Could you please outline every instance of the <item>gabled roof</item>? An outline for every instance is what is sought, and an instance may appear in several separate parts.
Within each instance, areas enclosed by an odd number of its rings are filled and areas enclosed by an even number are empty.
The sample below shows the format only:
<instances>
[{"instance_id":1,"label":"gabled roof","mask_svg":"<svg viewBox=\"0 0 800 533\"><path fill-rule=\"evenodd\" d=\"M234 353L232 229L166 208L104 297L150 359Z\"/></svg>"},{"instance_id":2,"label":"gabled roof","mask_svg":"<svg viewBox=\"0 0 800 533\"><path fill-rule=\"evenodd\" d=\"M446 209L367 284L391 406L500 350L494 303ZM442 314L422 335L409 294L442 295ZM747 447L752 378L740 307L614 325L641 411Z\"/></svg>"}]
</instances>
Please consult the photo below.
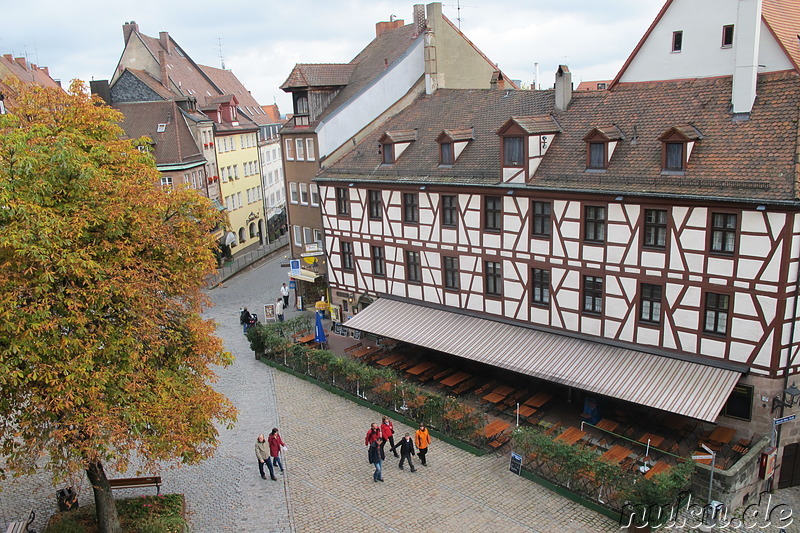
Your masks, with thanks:
<instances>
[{"instance_id":1,"label":"gabled roof","mask_svg":"<svg viewBox=\"0 0 800 533\"><path fill-rule=\"evenodd\" d=\"M800 2L793 0L763 0L762 7L762 19L775 37L779 44L791 61L796 71L800 72Z\"/></svg>"},{"instance_id":2,"label":"gabled roof","mask_svg":"<svg viewBox=\"0 0 800 533\"><path fill-rule=\"evenodd\" d=\"M469 129L464 129L444 130L437 140L440 140L444 138L448 138L454 142L463 141L468 141L474 139L474 128L467 128Z\"/></svg>"},{"instance_id":3,"label":"gabled roof","mask_svg":"<svg viewBox=\"0 0 800 533\"><path fill-rule=\"evenodd\" d=\"M296 64L286 81L280 86L281 90L328 87L338 87L346 85L349 81L356 64Z\"/></svg>"},{"instance_id":4,"label":"gabled roof","mask_svg":"<svg viewBox=\"0 0 800 533\"><path fill-rule=\"evenodd\" d=\"M758 78L758 96L748 121L734 122L730 111L731 77L618 85L617 90L575 93L567 111L554 113L562 132L555 136L528 187L621 194L638 194L792 202L798 199L794 158L798 139L797 115L800 108L800 76L791 72L761 74ZM542 117L554 112L554 91L512 91L507 97L505 91L440 89L432 95L423 96L389 120L316 178L320 180L377 181L502 186L501 138L495 133L513 117ZM662 144L658 137L671 128L691 123L704 137L695 146L685 176L662 176ZM591 126L615 124L624 136L615 149L613 160L601 176L587 174L584 137ZM404 130L417 128L417 138L387 172L382 167L374 146L383 132ZM465 129L475 127L475 139L467 145L451 169L441 169L437 139L443 130Z\"/></svg>"},{"instance_id":5,"label":"gabled roof","mask_svg":"<svg viewBox=\"0 0 800 533\"><path fill-rule=\"evenodd\" d=\"M167 72L171 83L167 84L172 98L183 96L190 96L196 98L199 108L210 104L211 100L223 95L235 95L241 112L258 124L267 124L271 123L256 100L231 71L197 64L191 58L166 32L167 49L161 39L150 37L139 32L137 25L130 38L136 36L146 48L156 63L160 64L160 51L165 53ZM148 74L147 76L161 86L161 92L165 89L162 83ZM152 84L148 84L151 88L156 89Z\"/></svg>"},{"instance_id":6,"label":"gabled roof","mask_svg":"<svg viewBox=\"0 0 800 533\"><path fill-rule=\"evenodd\" d=\"M354 97L376 79L385 70L403 56L420 36L416 35L416 29L412 23L398 28L383 32L361 51L349 64L354 67L348 83L338 93L317 119L321 120Z\"/></svg>"},{"instance_id":7,"label":"gabled roof","mask_svg":"<svg viewBox=\"0 0 800 533\"><path fill-rule=\"evenodd\" d=\"M49 88L61 88L60 84L52 79L49 75L49 71L46 67L42 68L38 67L34 64L27 63L26 58L14 58L9 54L5 54L0 59L0 93L4 97L3 106L13 111L14 103L14 97L13 92L4 82L5 78L13 77L25 84L34 84Z\"/></svg>"},{"instance_id":8,"label":"gabled roof","mask_svg":"<svg viewBox=\"0 0 800 533\"><path fill-rule=\"evenodd\" d=\"M267 124L271 123L270 119L265 114L256 100L252 95L231 71L203 65L198 65L204 72L224 94L235 95L240 110L258 124Z\"/></svg>"},{"instance_id":9,"label":"gabled roof","mask_svg":"<svg viewBox=\"0 0 800 533\"><path fill-rule=\"evenodd\" d=\"M260 106L269 119L270 123L275 124L282 123L283 121L281 118L280 112L277 104L273 104L269 105Z\"/></svg>"},{"instance_id":10,"label":"gabled roof","mask_svg":"<svg viewBox=\"0 0 800 533\"><path fill-rule=\"evenodd\" d=\"M592 128L588 134L583 138L584 142L593 137L599 136L609 141L618 141L625 138L621 130L615 125L604 127L598 127Z\"/></svg>"},{"instance_id":11,"label":"gabled roof","mask_svg":"<svg viewBox=\"0 0 800 533\"><path fill-rule=\"evenodd\" d=\"M124 118L121 124L126 136L131 139L147 136L153 140L153 154L158 165L169 165L194 162L201 163L205 161L202 151L197 145L182 114L174 101L156 101L154 102L143 102L114 104L113 107L123 113ZM163 133L158 131L159 124L165 125Z\"/></svg>"},{"instance_id":12,"label":"gabled roof","mask_svg":"<svg viewBox=\"0 0 800 533\"><path fill-rule=\"evenodd\" d=\"M512 117L501 129L505 128L510 124L515 124L526 133L530 135L534 135L544 133L554 133L562 131L560 126L551 114L532 116Z\"/></svg>"},{"instance_id":13,"label":"gabled roof","mask_svg":"<svg viewBox=\"0 0 800 533\"><path fill-rule=\"evenodd\" d=\"M0 80L8 76L12 76L24 83L33 83L44 87L57 88L61 88L60 84L51 78L47 67L39 67L35 64L29 63L22 57L15 58L10 54L4 54L0 59Z\"/></svg>"},{"instance_id":14,"label":"gabled roof","mask_svg":"<svg viewBox=\"0 0 800 533\"><path fill-rule=\"evenodd\" d=\"M779 45L784 51L794 67L796 72L800 73L800 3L795 0L760 0L762 4L762 20L777 40ZM610 89L616 86L631 63L655 28L664 16L674 0L666 0L660 11L627 59L608 88Z\"/></svg>"},{"instance_id":15,"label":"gabled roof","mask_svg":"<svg viewBox=\"0 0 800 533\"><path fill-rule=\"evenodd\" d=\"M392 143L396 143L407 142L415 141L417 137L417 131L414 129L409 129L405 130L386 131L380 140L387 140Z\"/></svg>"}]
</instances>

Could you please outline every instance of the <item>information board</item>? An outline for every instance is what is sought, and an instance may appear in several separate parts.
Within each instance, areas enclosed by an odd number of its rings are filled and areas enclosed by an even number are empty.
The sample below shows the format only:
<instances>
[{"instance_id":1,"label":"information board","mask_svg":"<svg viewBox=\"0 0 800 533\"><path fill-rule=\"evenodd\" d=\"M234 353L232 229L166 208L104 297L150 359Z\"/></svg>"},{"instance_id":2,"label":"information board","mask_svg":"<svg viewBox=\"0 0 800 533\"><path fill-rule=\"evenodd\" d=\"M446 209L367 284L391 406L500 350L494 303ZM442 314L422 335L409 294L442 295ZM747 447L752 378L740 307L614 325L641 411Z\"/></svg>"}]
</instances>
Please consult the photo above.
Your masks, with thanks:
<instances>
[{"instance_id":1,"label":"information board","mask_svg":"<svg viewBox=\"0 0 800 533\"><path fill-rule=\"evenodd\" d=\"M511 456L510 465L510 471L518 475L522 474L521 473L522 456L516 453L512 452Z\"/></svg>"}]
</instances>

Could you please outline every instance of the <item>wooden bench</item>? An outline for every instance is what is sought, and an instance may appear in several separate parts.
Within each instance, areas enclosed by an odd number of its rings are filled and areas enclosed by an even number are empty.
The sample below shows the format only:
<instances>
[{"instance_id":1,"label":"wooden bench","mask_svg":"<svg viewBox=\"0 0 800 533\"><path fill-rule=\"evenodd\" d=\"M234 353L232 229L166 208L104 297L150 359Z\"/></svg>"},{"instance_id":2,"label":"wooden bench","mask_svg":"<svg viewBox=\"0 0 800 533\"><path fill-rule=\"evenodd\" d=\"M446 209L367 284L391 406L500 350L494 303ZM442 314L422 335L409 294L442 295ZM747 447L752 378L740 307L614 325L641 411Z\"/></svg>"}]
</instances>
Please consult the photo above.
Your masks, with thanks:
<instances>
[{"instance_id":1,"label":"wooden bench","mask_svg":"<svg viewBox=\"0 0 800 533\"><path fill-rule=\"evenodd\" d=\"M6 533L26 533L29 531L28 527L32 524L35 518L35 512L32 510L30 510L27 520L16 521L10 522L6 531Z\"/></svg>"},{"instance_id":2,"label":"wooden bench","mask_svg":"<svg viewBox=\"0 0 800 533\"><path fill-rule=\"evenodd\" d=\"M345 356L346 355L351 355L353 351L354 351L363 346L363 343L360 342L344 349Z\"/></svg>"},{"instance_id":3,"label":"wooden bench","mask_svg":"<svg viewBox=\"0 0 800 533\"><path fill-rule=\"evenodd\" d=\"M108 481L112 489L119 489L138 488L155 486L157 489L157 495L160 495L160 485L162 484L162 480L161 476L147 476L145 477L109 479Z\"/></svg>"}]
</instances>

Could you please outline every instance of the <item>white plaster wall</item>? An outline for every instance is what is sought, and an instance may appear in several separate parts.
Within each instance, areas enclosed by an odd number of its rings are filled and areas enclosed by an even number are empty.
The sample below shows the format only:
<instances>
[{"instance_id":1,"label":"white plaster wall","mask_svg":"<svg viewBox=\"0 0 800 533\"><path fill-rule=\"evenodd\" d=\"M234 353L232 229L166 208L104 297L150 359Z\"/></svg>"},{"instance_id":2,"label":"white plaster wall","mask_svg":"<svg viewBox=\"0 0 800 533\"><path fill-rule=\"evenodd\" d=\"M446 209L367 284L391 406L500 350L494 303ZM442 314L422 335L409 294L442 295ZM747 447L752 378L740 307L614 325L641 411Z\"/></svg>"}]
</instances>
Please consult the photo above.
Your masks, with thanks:
<instances>
[{"instance_id":1,"label":"white plaster wall","mask_svg":"<svg viewBox=\"0 0 800 533\"><path fill-rule=\"evenodd\" d=\"M395 64L380 76L371 84L329 116L318 127L319 157L326 156L371 122L408 92L424 73L424 38L420 36L412 48Z\"/></svg>"},{"instance_id":2,"label":"white plaster wall","mask_svg":"<svg viewBox=\"0 0 800 533\"><path fill-rule=\"evenodd\" d=\"M721 48L722 30L723 25L737 24L738 0L675 0L627 68L620 81L627 82L690 78L698 78L733 75L736 47ZM761 21L759 65L764 65L758 72L780 71L793 68L778 43ZM682 52L672 53L672 35L674 31L683 31ZM736 27L733 39L736 43Z\"/></svg>"}]
</instances>

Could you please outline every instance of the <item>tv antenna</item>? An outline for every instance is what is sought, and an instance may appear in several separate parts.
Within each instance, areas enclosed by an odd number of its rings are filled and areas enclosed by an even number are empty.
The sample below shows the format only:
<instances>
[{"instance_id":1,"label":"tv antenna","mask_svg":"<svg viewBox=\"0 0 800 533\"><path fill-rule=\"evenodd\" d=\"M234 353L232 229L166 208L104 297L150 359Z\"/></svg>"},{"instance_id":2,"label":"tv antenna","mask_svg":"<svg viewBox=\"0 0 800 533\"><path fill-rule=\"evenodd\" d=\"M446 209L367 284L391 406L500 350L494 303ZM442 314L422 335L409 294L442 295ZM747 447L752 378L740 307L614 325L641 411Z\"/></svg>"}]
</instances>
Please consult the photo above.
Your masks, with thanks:
<instances>
[{"instance_id":1,"label":"tv antenna","mask_svg":"<svg viewBox=\"0 0 800 533\"><path fill-rule=\"evenodd\" d=\"M471 6L461 5L460 0L457 0L457 4L453 5L454 4L443 4L444 6L449 7L457 7L457 24L459 31L461 28L461 24L462 20L461 11L462 8L468 8L466 7L473 8L478 6Z\"/></svg>"},{"instance_id":2,"label":"tv antenna","mask_svg":"<svg viewBox=\"0 0 800 533\"><path fill-rule=\"evenodd\" d=\"M221 64L221 68L225 71L225 66L223 52L222 41L221 37L218 37L218 42L219 56Z\"/></svg>"}]
</instances>

